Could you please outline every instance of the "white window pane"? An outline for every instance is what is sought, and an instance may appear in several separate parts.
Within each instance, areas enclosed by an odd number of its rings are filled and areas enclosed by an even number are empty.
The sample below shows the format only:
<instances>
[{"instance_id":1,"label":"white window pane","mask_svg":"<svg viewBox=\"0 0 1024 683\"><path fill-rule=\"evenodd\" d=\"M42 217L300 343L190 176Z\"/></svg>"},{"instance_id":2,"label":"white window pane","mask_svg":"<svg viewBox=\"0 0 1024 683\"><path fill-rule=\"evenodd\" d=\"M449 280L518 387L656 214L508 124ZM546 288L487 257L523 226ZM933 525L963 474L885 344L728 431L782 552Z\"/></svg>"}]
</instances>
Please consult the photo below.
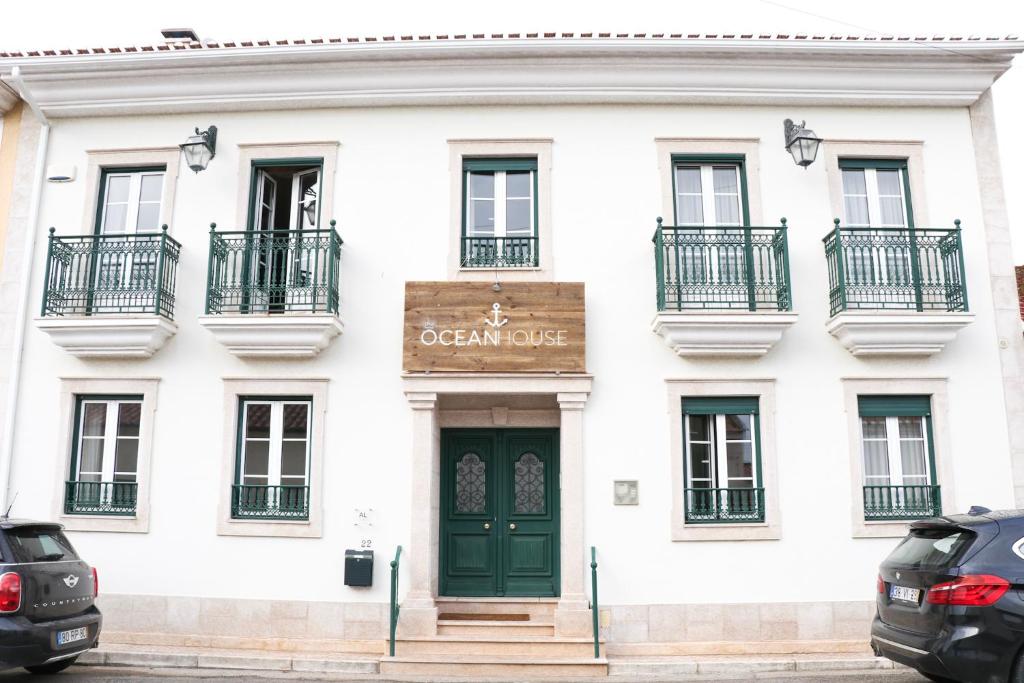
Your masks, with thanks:
<instances>
[{"instance_id":1,"label":"white window pane","mask_svg":"<svg viewBox=\"0 0 1024 683\"><path fill-rule=\"evenodd\" d=\"M678 198L678 207L679 223L683 225L696 224L702 225L704 221L702 198L698 195L680 195Z\"/></svg>"},{"instance_id":2,"label":"white window pane","mask_svg":"<svg viewBox=\"0 0 1024 683\"><path fill-rule=\"evenodd\" d=\"M844 203L846 223L853 226L866 226L870 224L868 204L868 200L866 196L844 196Z\"/></svg>"},{"instance_id":3,"label":"white window pane","mask_svg":"<svg viewBox=\"0 0 1024 683\"><path fill-rule=\"evenodd\" d=\"M306 441L287 441L282 444L281 467L281 473L282 477L305 477L307 446Z\"/></svg>"},{"instance_id":4,"label":"white window pane","mask_svg":"<svg viewBox=\"0 0 1024 683\"><path fill-rule=\"evenodd\" d=\"M138 440L134 438L119 438L117 441L114 466L115 472L122 473L132 473L137 471L138 447Z\"/></svg>"},{"instance_id":5,"label":"white window pane","mask_svg":"<svg viewBox=\"0 0 1024 683\"><path fill-rule=\"evenodd\" d=\"M141 414L141 403L121 403L118 407L118 420L117 435L120 437L138 437L140 428Z\"/></svg>"},{"instance_id":6,"label":"white window pane","mask_svg":"<svg viewBox=\"0 0 1024 683\"><path fill-rule=\"evenodd\" d=\"M160 212L160 205L157 203L144 203L139 205L138 218L135 226L138 231L155 231L159 228Z\"/></svg>"},{"instance_id":7,"label":"white window pane","mask_svg":"<svg viewBox=\"0 0 1024 683\"><path fill-rule=\"evenodd\" d=\"M531 203L529 199L508 199L506 202L506 231L510 232L529 233L531 225L530 206Z\"/></svg>"},{"instance_id":8,"label":"white window pane","mask_svg":"<svg viewBox=\"0 0 1024 683\"><path fill-rule=\"evenodd\" d=\"M927 480L927 464L924 441L920 440L906 441L908 440L900 440L901 459L903 474L905 481L910 478ZM923 484L926 481L906 481L905 483L910 484L919 483Z\"/></svg>"},{"instance_id":9,"label":"white window pane","mask_svg":"<svg viewBox=\"0 0 1024 683\"><path fill-rule=\"evenodd\" d=\"M886 439L887 435L886 428L886 419L883 417L861 417L863 435L865 439Z\"/></svg>"},{"instance_id":10,"label":"white window pane","mask_svg":"<svg viewBox=\"0 0 1024 683\"><path fill-rule=\"evenodd\" d=\"M494 200L472 200L471 205L470 229L472 233L477 234L491 235L494 231Z\"/></svg>"},{"instance_id":11,"label":"white window pane","mask_svg":"<svg viewBox=\"0 0 1024 683\"><path fill-rule=\"evenodd\" d=\"M676 171L676 192L682 194L700 194L702 191L701 178L701 169L698 167L678 167Z\"/></svg>"},{"instance_id":12,"label":"white window pane","mask_svg":"<svg viewBox=\"0 0 1024 683\"><path fill-rule=\"evenodd\" d=\"M879 197L879 203L881 224L891 226L905 226L903 200L899 197Z\"/></svg>"},{"instance_id":13,"label":"white window pane","mask_svg":"<svg viewBox=\"0 0 1024 683\"><path fill-rule=\"evenodd\" d=\"M692 441L710 441L710 421L709 416L703 415L690 415L687 418L689 425L688 439Z\"/></svg>"},{"instance_id":14,"label":"white window pane","mask_svg":"<svg viewBox=\"0 0 1024 683\"><path fill-rule=\"evenodd\" d=\"M130 176L109 176L108 181L105 199L106 203L123 203L128 201L130 185Z\"/></svg>"},{"instance_id":15,"label":"white window pane","mask_svg":"<svg viewBox=\"0 0 1024 683\"><path fill-rule=\"evenodd\" d=\"M732 441L747 441L751 440L751 422L752 420L750 415L725 415L726 431L726 439Z\"/></svg>"},{"instance_id":16,"label":"white window pane","mask_svg":"<svg viewBox=\"0 0 1024 683\"><path fill-rule=\"evenodd\" d=\"M924 417L898 417L900 439L924 439L923 425Z\"/></svg>"},{"instance_id":17,"label":"white window pane","mask_svg":"<svg viewBox=\"0 0 1024 683\"><path fill-rule=\"evenodd\" d=\"M308 405L304 404L288 404L283 407L283 427L282 434L284 439L305 439L307 435L308 413Z\"/></svg>"},{"instance_id":18,"label":"white window pane","mask_svg":"<svg viewBox=\"0 0 1024 683\"><path fill-rule=\"evenodd\" d=\"M102 232L107 233L115 233L124 232L126 224L127 212L127 204L120 204L107 205Z\"/></svg>"},{"instance_id":19,"label":"white window pane","mask_svg":"<svg viewBox=\"0 0 1024 683\"><path fill-rule=\"evenodd\" d=\"M531 172L506 172L506 197L524 197L529 198L531 195Z\"/></svg>"},{"instance_id":20,"label":"white window pane","mask_svg":"<svg viewBox=\"0 0 1024 683\"><path fill-rule=\"evenodd\" d=\"M267 476L263 475L247 475L243 477L243 484L249 486L263 486L267 485ZM265 498L262 492L258 498L247 498L245 502L248 505L265 505Z\"/></svg>"},{"instance_id":21,"label":"white window pane","mask_svg":"<svg viewBox=\"0 0 1024 683\"><path fill-rule=\"evenodd\" d=\"M877 169L876 175L879 196L901 196L901 175L899 170L889 170Z\"/></svg>"},{"instance_id":22,"label":"white window pane","mask_svg":"<svg viewBox=\"0 0 1024 683\"><path fill-rule=\"evenodd\" d=\"M733 443L731 442L726 444L727 454L727 460L728 476L730 480L737 478L752 478L754 474L753 469L753 452L751 443Z\"/></svg>"},{"instance_id":23,"label":"white window pane","mask_svg":"<svg viewBox=\"0 0 1024 683\"><path fill-rule=\"evenodd\" d=\"M246 437L250 439L255 438L269 438L270 432L270 424L271 406L268 404L248 404L246 418Z\"/></svg>"},{"instance_id":24,"label":"white window pane","mask_svg":"<svg viewBox=\"0 0 1024 683\"><path fill-rule=\"evenodd\" d=\"M474 198L493 198L495 185L493 173L470 173L470 196Z\"/></svg>"},{"instance_id":25,"label":"white window pane","mask_svg":"<svg viewBox=\"0 0 1024 683\"><path fill-rule=\"evenodd\" d=\"M708 444L702 443L691 443L690 448L690 475L691 479L709 480L711 476L711 469L710 448Z\"/></svg>"},{"instance_id":26,"label":"white window pane","mask_svg":"<svg viewBox=\"0 0 1024 683\"><path fill-rule=\"evenodd\" d=\"M265 441L247 441L245 454L244 473L247 476L256 475L265 477L268 473L269 457L269 442Z\"/></svg>"},{"instance_id":27,"label":"white window pane","mask_svg":"<svg viewBox=\"0 0 1024 683\"><path fill-rule=\"evenodd\" d=\"M82 442L80 458L80 472L87 472L98 473L102 471L103 439L84 439Z\"/></svg>"},{"instance_id":28,"label":"white window pane","mask_svg":"<svg viewBox=\"0 0 1024 683\"><path fill-rule=\"evenodd\" d=\"M157 175L144 175L141 177L140 196L140 201L145 202L159 202L162 194L163 174Z\"/></svg>"},{"instance_id":29,"label":"white window pane","mask_svg":"<svg viewBox=\"0 0 1024 683\"><path fill-rule=\"evenodd\" d=\"M716 223L719 225L740 225L740 218L739 195L724 195L716 194L715 201Z\"/></svg>"},{"instance_id":30,"label":"white window pane","mask_svg":"<svg viewBox=\"0 0 1024 683\"><path fill-rule=\"evenodd\" d=\"M83 429L82 436L103 436L105 432L106 415L107 407L105 403L87 403L83 405L84 410Z\"/></svg>"},{"instance_id":31,"label":"white window pane","mask_svg":"<svg viewBox=\"0 0 1024 683\"><path fill-rule=\"evenodd\" d=\"M886 441L864 441L863 445L864 453L864 469L867 484L887 484L889 480L889 466L887 445Z\"/></svg>"},{"instance_id":32,"label":"white window pane","mask_svg":"<svg viewBox=\"0 0 1024 683\"><path fill-rule=\"evenodd\" d=\"M717 167L713 168L714 192L721 194L738 194L739 190L738 181L738 174L736 166L729 166L725 167Z\"/></svg>"},{"instance_id":33,"label":"white window pane","mask_svg":"<svg viewBox=\"0 0 1024 683\"><path fill-rule=\"evenodd\" d=\"M844 195L866 195L867 191L865 175L864 171L859 169L853 170L845 168L842 172L843 189Z\"/></svg>"}]
</instances>

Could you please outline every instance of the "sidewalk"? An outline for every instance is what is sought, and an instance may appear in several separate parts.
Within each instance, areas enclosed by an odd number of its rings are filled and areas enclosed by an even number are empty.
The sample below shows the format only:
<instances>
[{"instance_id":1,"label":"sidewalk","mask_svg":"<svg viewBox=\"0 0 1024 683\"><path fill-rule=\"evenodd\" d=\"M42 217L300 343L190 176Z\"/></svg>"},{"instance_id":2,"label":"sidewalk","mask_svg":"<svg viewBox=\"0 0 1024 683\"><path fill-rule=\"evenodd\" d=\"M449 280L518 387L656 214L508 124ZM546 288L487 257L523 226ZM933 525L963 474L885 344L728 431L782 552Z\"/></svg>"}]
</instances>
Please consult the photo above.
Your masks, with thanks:
<instances>
[{"instance_id":1,"label":"sidewalk","mask_svg":"<svg viewBox=\"0 0 1024 683\"><path fill-rule=\"evenodd\" d=\"M247 677L287 679L297 677L327 680L407 681L413 683L437 681L438 677L384 677L379 674L379 656L364 654L254 651L143 645L109 644L87 653L78 660L78 664L96 666L188 670L223 670L226 676L231 671L245 671ZM849 677L854 681L860 675L892 675L893 679L908 680L896 674L909 674L909 670L884 659L860 653L848 654L644 657L640 656L609 656L609 678L616 680L682 681L777 678L812 676L827 673L830 678ZM550 680L588 681L609 679L545 679Z\"/></svg>"}]
</instances>

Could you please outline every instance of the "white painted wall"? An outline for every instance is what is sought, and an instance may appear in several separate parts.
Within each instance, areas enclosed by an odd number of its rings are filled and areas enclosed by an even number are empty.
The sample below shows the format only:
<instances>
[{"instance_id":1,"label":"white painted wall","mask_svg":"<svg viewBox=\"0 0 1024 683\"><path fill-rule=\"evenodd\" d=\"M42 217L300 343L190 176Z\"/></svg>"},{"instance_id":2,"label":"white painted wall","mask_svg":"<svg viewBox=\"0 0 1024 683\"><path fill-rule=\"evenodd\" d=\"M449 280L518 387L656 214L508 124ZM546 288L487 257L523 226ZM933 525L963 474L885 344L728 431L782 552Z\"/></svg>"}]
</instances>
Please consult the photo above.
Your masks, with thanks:
<instances>
[{"instance_id":1,"label":"white painted wall","mask_svg":"<svg viewBox=\"0 0 1024 683\"><path fill-rule=\"evenodd\" d=\"M456 107L363 109L58 120L53 127L49 163L78 165L78 181L44 188L40 230L53 224L60 234L78 234L90 200L85 183L86 150L164 146L182 142L195 125L219 127L218 155L201 175L181 167L170 234L183 243L177 286L177 335L149 361L82 361L65 354L33 326L28 332L13 478L18 516L50 517L68 444L57 443L56 405L59 377L161 377L152 468L151 528L148 534L74 533L80 552L100 568L104 592L343 601L387 601L387 563L399 542L408 546L410 414L399 383L404 280L445 279L450 221L448 138L553 138L554 279L587 282L588 369L596 378L585 413L586 543L600 549L602 603L871 600L877 565L895 540L851 539L851 472L840 377L948 377L957 505L1012 506L1005 414L968 114L965 109L902 108L647 106L553 106L539 107ZM805 118L818 133L835 139L924 140L926 196L931 223L944 228L962 218L969 294L976 320L936 358L896 361L855 359L825 332L827 276L821 238L832 225L823 154L806 172L782 149L781 121ZM761 191L766 223L787 216L797 323L765 359L740 361L682 360L648 328L656 308L651 238L662 195L654 141L656 137L760 137ZM345 333L315 360L244 362L229 355L195 320L203 311L209 221L226 230L234 227L238 177L237 143L340 140L334 201L343 247L341 286ZM782 537L781 541L673 543L670 539L671 480L668 408L664 381L668 378L776 378L778 402L778 444ZM222 378L227 377L330 377L322 539L241 538L215 535L222 459ZM359 540L350 513L361 505L377 509L375 588L368 590L342 586L342 552ZM640 506L612 507L613 478L640 480ZM40 302L46 243L39 239L30 300Z\"/></svg>"}]
</instances>

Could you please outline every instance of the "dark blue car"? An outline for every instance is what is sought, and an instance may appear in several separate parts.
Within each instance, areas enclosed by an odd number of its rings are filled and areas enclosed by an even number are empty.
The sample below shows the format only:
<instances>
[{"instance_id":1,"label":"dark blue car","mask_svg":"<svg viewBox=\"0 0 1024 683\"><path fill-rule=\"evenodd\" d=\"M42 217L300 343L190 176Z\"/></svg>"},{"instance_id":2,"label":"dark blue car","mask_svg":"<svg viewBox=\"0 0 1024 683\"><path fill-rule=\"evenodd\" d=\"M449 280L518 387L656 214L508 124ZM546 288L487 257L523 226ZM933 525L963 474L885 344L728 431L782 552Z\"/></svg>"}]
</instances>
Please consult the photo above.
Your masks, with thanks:
<instances>
[{"instance_id":1,"label":"dark blue car","mask_svg":"<svg viewBox=\"0 0 1024 683\"><path fill-rule=\"evenodd\" d=\"M64 534L60 524L0 518L0 669L23 667L32 673L53 674L71 666L80 654L97 645L103 618L94 603L98 591L98 582L95 570L81 560Z\"/></svg>"},{"instance_id":2,"label":"dark blue car","mask_svg":"<svg viewBox=\"0 0 1024 683\"><path fill-rule=\"evenodd\" d=\"M909 533L881 565L877 585L877 613L872 626L872 647L876 654L912 667L931 680L973 683L1024 683L1024 510L993 512L983 508L972 508L971 513L913 522Z\"/></svg>"}]
</instances>

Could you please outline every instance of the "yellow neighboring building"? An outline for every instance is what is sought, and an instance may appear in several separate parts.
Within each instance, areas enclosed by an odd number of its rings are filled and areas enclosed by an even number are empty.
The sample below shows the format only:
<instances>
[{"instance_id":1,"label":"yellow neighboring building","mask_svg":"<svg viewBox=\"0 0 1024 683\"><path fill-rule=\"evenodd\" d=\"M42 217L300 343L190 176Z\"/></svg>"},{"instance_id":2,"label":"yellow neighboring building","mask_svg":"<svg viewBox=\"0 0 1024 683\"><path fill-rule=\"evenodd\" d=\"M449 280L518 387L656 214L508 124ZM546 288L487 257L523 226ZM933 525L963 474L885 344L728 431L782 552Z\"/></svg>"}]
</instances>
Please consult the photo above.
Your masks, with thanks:
<instances>
[{"instance_id":1,"label":"yellow neighboring building","mask_svg":"<svg viewBox=\"0 0 1024 683\"><path fill-rule=\"evenodd\" d=\"M8 92L4 91L0 93L0 277L3 271L6 241L13 190L17 145L20 128L22 112L22 103Z\"/></svg>"}]
</instances>

